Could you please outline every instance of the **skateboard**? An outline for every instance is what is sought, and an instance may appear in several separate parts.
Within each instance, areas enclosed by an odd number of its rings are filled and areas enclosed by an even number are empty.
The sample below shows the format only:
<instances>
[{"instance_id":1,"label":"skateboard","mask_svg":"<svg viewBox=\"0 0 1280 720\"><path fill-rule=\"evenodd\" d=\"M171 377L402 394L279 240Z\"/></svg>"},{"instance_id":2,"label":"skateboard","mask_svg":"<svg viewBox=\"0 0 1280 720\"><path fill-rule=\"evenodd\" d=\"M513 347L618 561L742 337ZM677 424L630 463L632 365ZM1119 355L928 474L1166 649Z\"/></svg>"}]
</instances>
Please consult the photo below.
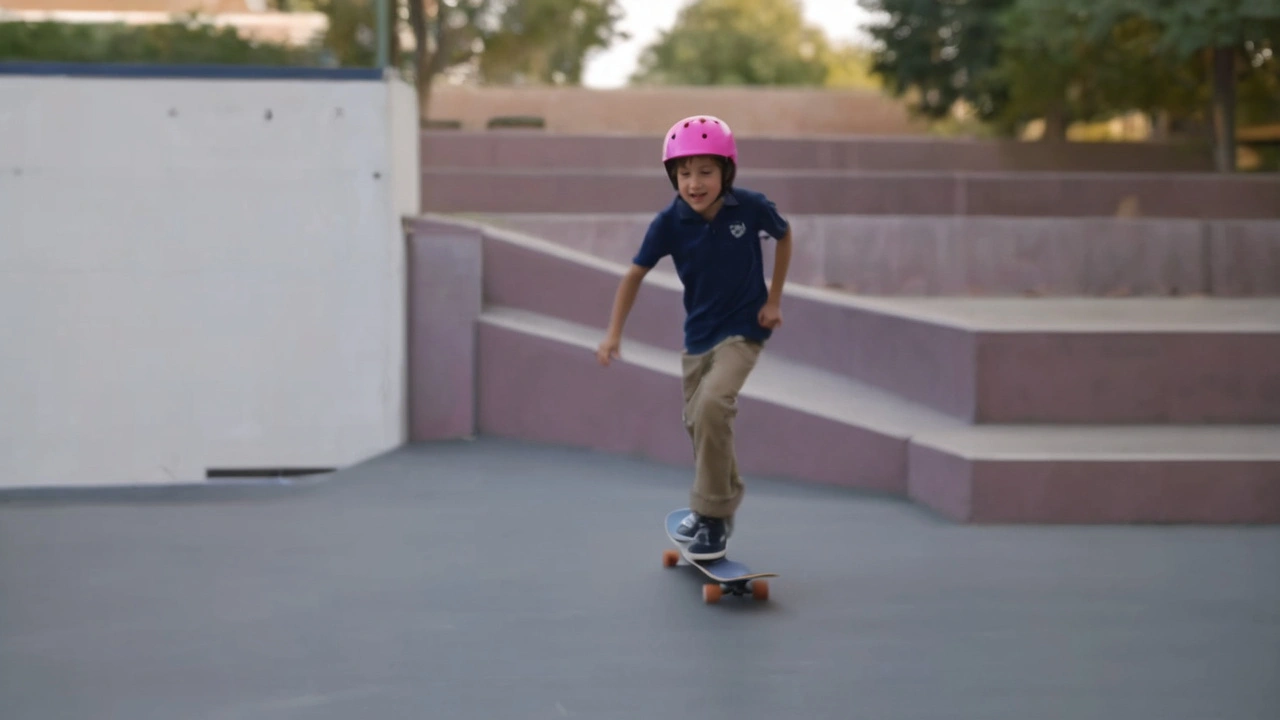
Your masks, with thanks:
<instances>
[{"instance_id":1,"label":"skateboard","mask_svg":"<svg viewBox=\"0 0 1280 720\"><path fill-rule=\"evenodd\" d=\"M677 566L681 558L715 582L703 584L702 593L704 602L711 604L718 602L725 592L737 596L751 594L757 601L766 601L769 596L769 584L762 578L777 577L778 573L752 573L746 565L726 558L707 561L691 559L687 553L688 542L677 538L676 529L690 510L683 508L670 512L666 518L666 527L669 538L677 549L663 551L663 566L669 568Z\"/></svg>"}]
</instances>

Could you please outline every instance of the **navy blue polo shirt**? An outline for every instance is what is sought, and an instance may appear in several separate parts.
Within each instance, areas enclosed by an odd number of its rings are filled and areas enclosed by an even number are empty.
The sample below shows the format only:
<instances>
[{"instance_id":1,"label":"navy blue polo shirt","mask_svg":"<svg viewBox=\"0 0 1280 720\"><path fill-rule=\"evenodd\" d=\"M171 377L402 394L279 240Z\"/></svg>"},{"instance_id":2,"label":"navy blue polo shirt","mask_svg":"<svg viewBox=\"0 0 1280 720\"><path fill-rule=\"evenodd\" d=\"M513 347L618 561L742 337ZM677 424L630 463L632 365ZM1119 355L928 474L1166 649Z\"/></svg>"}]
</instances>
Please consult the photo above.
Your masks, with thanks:
<instances>
[{"instance_id":1,"label":"navy blue polo shirt","mask_svg":"<svg viewBox=\"0 0 1280 720\"><path fill-rule=\"evenodd\" d=\"M789 225L766 195L736 187L725 195L721 208L709 223L679 196L652 221L633 263L651 269L665 256L670 255L684 287L684 306L687 314L684 327L686 352L694 354L705 353L726 337L740 335L763 342L770 337L772 331L759 325L758 313L769 297L764 278L761 234L766 233L775 239L784 237Z\"/></svg>"}]
</instances>

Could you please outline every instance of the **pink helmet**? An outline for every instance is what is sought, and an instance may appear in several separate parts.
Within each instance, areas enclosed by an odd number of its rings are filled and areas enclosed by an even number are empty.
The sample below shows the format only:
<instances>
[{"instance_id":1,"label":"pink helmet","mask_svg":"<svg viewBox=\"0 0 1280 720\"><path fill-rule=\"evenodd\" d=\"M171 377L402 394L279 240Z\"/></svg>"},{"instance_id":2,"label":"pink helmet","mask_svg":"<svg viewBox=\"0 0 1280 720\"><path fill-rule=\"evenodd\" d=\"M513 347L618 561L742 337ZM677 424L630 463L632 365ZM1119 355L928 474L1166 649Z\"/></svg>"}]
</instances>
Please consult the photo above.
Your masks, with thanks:
<instances>
[{"instance_id":1,"label":"pink helmet","mask_svg":"<svg viewBox=\"0 0 1280 720\"><path fill-rule=\"evenodd\" d=\"M728 125L718 118L708 115L699 115L686 118L675 123L665 136L662 159L664 163L673 159L698 155L719 155L737 163L737 150L733 134Z\"/></svg>"},{"instance_id":2,"label":"pink helmet","mask_svg":"<svg viewBox=\"0 0 1280 720\"><path fill-rule=\"evenodd\" d=\"M725 122L711 115L695 115L683 119L674 124L664 138L662 160L674 188L678 186L673 161L681 158L702 155L720 156L726 159L722 192L731 188L736 175L737 157L736 143L731 129Z\"/></svg>"}]
</instances>

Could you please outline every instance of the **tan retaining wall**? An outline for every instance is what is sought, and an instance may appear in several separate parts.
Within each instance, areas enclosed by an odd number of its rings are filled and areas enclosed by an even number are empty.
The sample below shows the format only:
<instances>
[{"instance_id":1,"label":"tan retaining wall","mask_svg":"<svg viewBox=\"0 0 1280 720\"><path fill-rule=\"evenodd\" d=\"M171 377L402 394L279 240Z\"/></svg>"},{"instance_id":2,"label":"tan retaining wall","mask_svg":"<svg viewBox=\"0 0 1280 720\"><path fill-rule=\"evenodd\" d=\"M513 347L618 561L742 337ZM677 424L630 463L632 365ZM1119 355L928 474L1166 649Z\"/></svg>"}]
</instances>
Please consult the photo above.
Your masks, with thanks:
<instances>
[{"instance_id":1,"label":"tan retaining wall","mask_svg":"<svg viewBox=\"0 0 1280 720\"><path fill-rule=\"evenodd\" d=\"M547 132L588 134L615 133L651 135L664 133L676 119L692 114L709 113L723 117L740 136L788 136L821 134L922 135L927 131L923 124L910 120L904 104L873 91L776 88L632 88L613 90L570 88L463 87L438 84L431 90L430 117L434 120L461 120L464 129L484 129L490 117L529 114L545 118Z\"/></svg>"}]
</instances>

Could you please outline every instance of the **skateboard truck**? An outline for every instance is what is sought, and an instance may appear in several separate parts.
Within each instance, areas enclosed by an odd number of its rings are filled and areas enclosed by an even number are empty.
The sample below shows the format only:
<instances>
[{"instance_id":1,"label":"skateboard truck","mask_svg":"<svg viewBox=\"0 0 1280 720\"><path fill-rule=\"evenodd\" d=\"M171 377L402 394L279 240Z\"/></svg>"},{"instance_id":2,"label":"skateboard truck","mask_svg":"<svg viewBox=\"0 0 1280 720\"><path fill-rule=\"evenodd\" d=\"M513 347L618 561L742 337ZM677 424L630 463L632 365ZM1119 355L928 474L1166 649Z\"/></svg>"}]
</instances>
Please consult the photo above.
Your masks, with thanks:
<instances>
[{"instance_id":1,"label":"skateboard truck","mask_svg":"<svg viewBox=\"0 0 1280 720\"><path fill-rule=\"evenodd\" d=\"M702 589L703 601L709 604L718 602L725 593L735 596L743 596L750 595L758 601L766 601L769 596L768 580L740 578L704 584ZM678 565L682 556L680 551L669 549L664 551L663 558L663 567L674 567ZM696 560L688 563L699 568L710 577L714 577ZM762 574L754 577L775 576L774 574Z\"/></svg>"}]
</instances>

